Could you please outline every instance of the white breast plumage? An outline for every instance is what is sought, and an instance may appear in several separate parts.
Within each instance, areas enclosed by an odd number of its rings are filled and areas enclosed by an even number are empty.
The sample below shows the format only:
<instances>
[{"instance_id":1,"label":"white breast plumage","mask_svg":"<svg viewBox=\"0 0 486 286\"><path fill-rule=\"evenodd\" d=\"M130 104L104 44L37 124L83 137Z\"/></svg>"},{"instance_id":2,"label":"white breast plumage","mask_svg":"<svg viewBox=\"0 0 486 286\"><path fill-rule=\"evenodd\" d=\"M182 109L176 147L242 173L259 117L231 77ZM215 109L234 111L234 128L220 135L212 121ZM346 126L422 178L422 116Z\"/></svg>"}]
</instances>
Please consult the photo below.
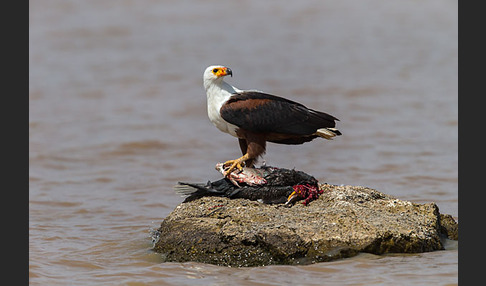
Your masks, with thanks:
<instances>
[{"instance_id":1,"label":"white breast plumage","mask_svg":"<svg viewBox=\"0 0 486 286\"><path fill-rule=\"evenodd\" d=\"M225 102L230 98L232 93L238 91L234 87L230 86L224 82L222 83L228 85L223 87L216 85L210 87L207 91L207 100L208 116L211 122L220 130L233 136L237 137L236 130L238 127L225 121L220 114L220 109Z\"/></svg>"}]
</instances>

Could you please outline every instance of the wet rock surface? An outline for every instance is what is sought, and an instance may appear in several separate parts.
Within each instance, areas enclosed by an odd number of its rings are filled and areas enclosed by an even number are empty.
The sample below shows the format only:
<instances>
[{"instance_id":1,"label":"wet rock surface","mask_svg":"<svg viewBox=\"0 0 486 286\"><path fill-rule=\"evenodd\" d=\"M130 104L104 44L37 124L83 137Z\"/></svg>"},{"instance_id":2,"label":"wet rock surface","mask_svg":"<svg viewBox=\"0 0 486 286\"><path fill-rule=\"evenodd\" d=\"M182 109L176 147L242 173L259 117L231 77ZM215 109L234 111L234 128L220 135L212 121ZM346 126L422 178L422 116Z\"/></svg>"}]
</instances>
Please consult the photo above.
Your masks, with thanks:
<instances>
[{"instance_id":1,"label":"wet rock surface","mask_svg":"<svg viewBox=\"0 0 486 286\"><path fill-rule=\"evenodd\" d=\"M457 222L449 215L440 214L437 205L433 203L419 204L401 200L369 188L357 186L338 186L320 183L319 187L324 191L317 200L311 202L306 206L298 202L291 207L280 204L271 205L245 199L230 199L222 197L205 197L179 205L162 222L154 242L154 250L162 255L165 261L183 262L191 261L228 266L258 266L274 264L307 264L354 256L360 252L366 252L375 254L394 253L414 253L443 250L443 239L457 239Z\"/></svg>"}]
</instances>

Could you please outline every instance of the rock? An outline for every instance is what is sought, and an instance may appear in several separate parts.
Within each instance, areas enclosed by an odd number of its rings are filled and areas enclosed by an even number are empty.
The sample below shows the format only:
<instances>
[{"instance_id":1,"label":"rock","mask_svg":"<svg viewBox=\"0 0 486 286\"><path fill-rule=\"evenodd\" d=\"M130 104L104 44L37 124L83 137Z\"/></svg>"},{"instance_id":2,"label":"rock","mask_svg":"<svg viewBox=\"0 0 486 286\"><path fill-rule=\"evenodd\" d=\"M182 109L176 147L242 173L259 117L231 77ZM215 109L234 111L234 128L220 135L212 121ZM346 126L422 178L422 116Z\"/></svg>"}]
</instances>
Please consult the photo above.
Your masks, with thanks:
<instances>
[{"instance_id":1,"label":"rock","mask_svg":"<svg viewBox=\"0 0 486 286\"><path fill-rule=\"evenodd\" d=\"M454 220L452 216L447 214L440 214L440 219L441 233L450 239L454 240L458 240L458 223Z\"/></svg>"},{"instance_id":2,"label":"rock","mask_svg":"<svg viewBox=\"0 0 486 286\"><path fill-rule=\"evenodd\" d=\"M418 253L444 249L441 238L457 239L457 224L450 215L440 215L437 205L433 203L419 204L401 200L369 188L357 186L338 186L320 183L319 187L324 191L317 200L311 202L306 206L298 202L290 207L282 205L270 205L245 199L230 199L223 197L205 197L179 205L165 218L157 232L157 238L154 244L154 250L162 255L166 261L182 262L191 261L228 266L258 266L274 264L307 264L354 256L360 252L366 252L375 254L394 253Z\"/></svg>"}]
</instances>

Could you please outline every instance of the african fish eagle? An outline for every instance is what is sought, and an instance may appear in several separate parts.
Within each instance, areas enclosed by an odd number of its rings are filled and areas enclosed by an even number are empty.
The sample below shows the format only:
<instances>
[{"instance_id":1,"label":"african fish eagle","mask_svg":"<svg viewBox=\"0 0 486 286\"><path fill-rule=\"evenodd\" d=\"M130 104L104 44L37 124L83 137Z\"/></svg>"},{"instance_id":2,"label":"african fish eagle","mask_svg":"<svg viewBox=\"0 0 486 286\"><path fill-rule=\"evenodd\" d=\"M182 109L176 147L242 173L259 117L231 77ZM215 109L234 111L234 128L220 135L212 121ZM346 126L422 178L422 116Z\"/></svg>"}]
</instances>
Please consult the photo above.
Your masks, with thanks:
<instances>
[{"instance_id":1,"label":"african fish eagle","mask_svg":"<svg viewBox=\"0 0 486 286\"><path fill-rule=\"evenodd\" d=\"M225 177L236 168L242 170L242 164L251 168L258 158L266 152L266 141L273 143L295 145L311 141L317 137L321 137L329 140L342 133L334 127L337 118L326 113L310 109L299 103L277 96L254 90L241 90L225 82L223 78L228 75L232 76L232 69L219 65L210 66L204 71L203 82L207 97L208 118L220 130L238 138L239 143L243 156L237 159L227 161L223 164L228 167Z\"/></svg>"}]
</instances>

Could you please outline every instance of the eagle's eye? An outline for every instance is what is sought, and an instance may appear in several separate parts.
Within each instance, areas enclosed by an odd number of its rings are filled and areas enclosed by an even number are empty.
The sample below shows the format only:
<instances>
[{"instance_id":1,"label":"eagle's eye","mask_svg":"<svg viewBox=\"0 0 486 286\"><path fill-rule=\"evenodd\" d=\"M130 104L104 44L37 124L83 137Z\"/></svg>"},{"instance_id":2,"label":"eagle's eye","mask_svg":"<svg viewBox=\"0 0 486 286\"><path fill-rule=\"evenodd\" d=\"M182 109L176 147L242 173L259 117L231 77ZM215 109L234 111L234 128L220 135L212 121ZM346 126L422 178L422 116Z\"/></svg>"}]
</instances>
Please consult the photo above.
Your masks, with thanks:
<instances>
[{"instance_id":1,"label":"eagle's eye","mask_svg":"<svg viewBox=\"0 0 486 286\"><path fill-rule=\"evenodd\" d=\"M217 73L219 69L217 68L216 68L212 70L213 73Z\"/></svg>"}]
</instances>

